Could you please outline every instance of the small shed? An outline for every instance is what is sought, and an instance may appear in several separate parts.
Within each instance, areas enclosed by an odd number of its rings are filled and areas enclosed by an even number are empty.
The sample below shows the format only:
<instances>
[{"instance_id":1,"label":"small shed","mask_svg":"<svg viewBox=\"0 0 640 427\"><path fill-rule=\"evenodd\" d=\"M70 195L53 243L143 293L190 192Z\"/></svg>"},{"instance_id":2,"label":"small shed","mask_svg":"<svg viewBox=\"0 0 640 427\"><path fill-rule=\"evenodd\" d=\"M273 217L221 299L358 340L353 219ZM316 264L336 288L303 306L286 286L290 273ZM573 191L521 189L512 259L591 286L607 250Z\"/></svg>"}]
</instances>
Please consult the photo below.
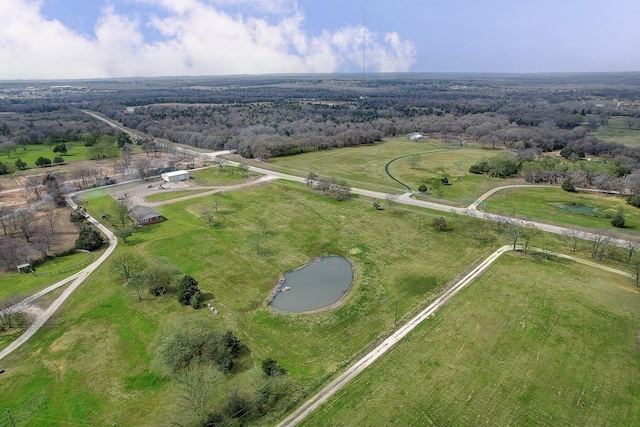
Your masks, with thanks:
<instances>
[{"instance_id":1,"label":"small shed","mask_svg":"<svg viewBox=\"0 0 640 427\"><path fill-rule=\"evenodd\" d=\"M189 172L185 170L179 170L177 171L162 173L161 177L163 181L168 182L176 182L190 179Z\"/></svg>"},{"instance_id":2,"label":"small shed","mask_svg":"<svg viewBox=\"0 0 640 427\"><path fill-rule=\"evenodd\" d=\"M151 207L136 205L130 211L130 215L138 225L146 225L156 223L162 221L163 219L162 215L157 211Z\"/></svg>"},{"instance_id":3,"label":"small shed","mask_svg":"<svg viewBox=\"0 0 640 427\"><path fill-rule=\"evenodd\" d=\"M31 264L27 263L22 264L18 265L17 266L17 270L18 268L19 273L30 273L33 271L31 267Z\"/></svg>"}]
</instances>

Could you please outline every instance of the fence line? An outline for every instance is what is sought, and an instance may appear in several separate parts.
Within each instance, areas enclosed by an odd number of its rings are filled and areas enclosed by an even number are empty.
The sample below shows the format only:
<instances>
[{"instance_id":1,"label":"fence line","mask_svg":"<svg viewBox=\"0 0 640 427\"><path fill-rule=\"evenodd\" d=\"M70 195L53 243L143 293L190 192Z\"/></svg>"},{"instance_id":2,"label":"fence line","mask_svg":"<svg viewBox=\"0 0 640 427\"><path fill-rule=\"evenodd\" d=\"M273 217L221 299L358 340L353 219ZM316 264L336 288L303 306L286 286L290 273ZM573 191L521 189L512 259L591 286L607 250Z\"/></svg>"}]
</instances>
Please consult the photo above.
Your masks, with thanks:
<instances>
[{"instance_id":1,"label":"fence line","mask_svg":"<svg viewBox=\"0 0 640 427\"><path fill-rule=\"evenodd\" d=\"M44 276L51 276L55 274L62 274L85 266L92 262L94 258L93 254L86 251L80 251L82 252L86 252L89 254L88 259L78 264L67 267L60 269L55 272L40 272L32 271L32 274L39 277Z\"/></svg>"}]
</instances>

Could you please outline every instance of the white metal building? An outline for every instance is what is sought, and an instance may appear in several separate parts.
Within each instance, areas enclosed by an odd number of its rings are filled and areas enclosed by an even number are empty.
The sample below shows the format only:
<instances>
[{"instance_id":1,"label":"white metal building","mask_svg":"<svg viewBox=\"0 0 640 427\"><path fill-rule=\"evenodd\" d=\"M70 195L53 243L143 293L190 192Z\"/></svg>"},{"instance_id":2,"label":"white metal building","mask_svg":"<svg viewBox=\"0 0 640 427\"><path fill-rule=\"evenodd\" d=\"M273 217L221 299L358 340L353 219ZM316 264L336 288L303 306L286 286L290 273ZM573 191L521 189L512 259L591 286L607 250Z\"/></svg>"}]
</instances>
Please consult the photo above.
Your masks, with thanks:
<instances>
[{"instance_id":1,"label":"white metal building","mask_svg":"<svg viewBox=\"0 0 640 427\"><path fill-rule=\"evenodd\" d=\"M162 174L161 176L163 181L168 182L174 182L186 180L190 179L189 172L185 170L177 170L179 171L167 172Z\"/></svg>"}]
</instances>

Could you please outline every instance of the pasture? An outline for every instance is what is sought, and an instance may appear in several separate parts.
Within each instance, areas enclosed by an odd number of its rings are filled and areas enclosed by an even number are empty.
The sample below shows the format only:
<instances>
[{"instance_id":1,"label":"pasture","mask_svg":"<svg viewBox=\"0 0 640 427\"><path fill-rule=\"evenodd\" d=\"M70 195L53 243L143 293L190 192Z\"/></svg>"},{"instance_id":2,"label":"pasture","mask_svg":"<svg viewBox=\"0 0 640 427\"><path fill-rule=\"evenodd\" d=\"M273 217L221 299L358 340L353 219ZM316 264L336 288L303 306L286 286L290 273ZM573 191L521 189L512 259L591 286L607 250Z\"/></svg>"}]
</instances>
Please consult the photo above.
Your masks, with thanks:
<instances>
[{"instance_id":1,"label":"pasture","mask_svg":"<svg viewBox=\"0 0 640 427\"><path fill-rule=\"evenodd\" d=\"M597 229L615 230L622 233L636 235L640 234L640 209L626 203L625 199L620 197L595 193L569 193L557 187L550 187L546 188L528 188L506 189L494 194L478 207L490 213L509 214L558 225L572 225ZM623 229L612 227L611 218L620 207L626 220L626 225Z\"/></svg>"},{"instance_id":2,"label":"pasture","mask_svg":"<svg viewBox=\"0 0 640 427\"><path fill-rule=\"evenodd\" d=\"M195 278L220 314L180 306L173 295L153 299L148 293L140 303L133 290L126 288L107 262L69 299L56 319L19 350L17 358L5 361L3 380L12 382L12 394L0 394L0 405L30 421L78 423L156 425L179 410L174 396L180 385L154 367L153 343L162 328L196 318L209 319L223 330L232 330L252 351L225 381L232 388L251 382L262 359L272 357L289 371L289 377L309 393L396 327L396 309L400 322L435 297L452 278L489 253L490 245L468 237L480 224L471 219L447 217L453 230L439 233L428 226L435 215L414 210L375 211L368 199L339 202L311 192L304 185L285 182L217 195L219 224L210 228L200 216L202 209L215 209L213 196L158 207L168 221L138 230L118 251L142 257L148 262L171 263ZM326 253L345 256L355 264L355 282L340 307L333 311L302 315L277 314L267 307L268 296L282 274ZM104 189L84 194L86 208L97 216L111 201Z\"/></svg>"},{"instance_id":3,"label":"pasture","mask_svg":"<svg viewBox=\"0 0 640 427\"><path fill-rule=\"evenodd\" d=\"M414 425L487 426L523 425L638 425L640 409L636 403L640 395L640 294L628 279L568 261L535 259L512 253L503 256L487 272L459 294L430 319L308 417L301 425L308 426Z\"/></svg>"},{"instance_id":4,"label":"pasture","mask_svg":"<svg viewBox=\"0 0 640 427\"><path fill-rule=\"evenodd\" d=\"M411 141L404 137L400 137L369 145L313 152L294 156L277 158L270 160L269 167L281 172L306 177L310 170L320 175L343 179L354 187L399 194L408 190L404 186L393 180L385 171L385 165L394 177L416 192L422 183L428 186L429 192L419 196L457 205L467 205L488 190L513 181L470 174L468 171L470 166L484 159L500 154L503 150L487 150L474 145L468 145L461 149L446 148L440 140L429 139L419 142ZM411 155L419 156L418 164L413 168L408 161ZM444 177L448 178L451 185L442 185L440 181Z\"/></svg>"},{"instance_id":5,"label":"pasture","mask_svg":"<svg viewBox=\"0 0 640 427\"><path fill-rule=\"evenodd\" d=\"M83 160L87 160L88 147L85 147L81 141L65 142L68 151L66 155L62 155L52 151L55 145L41 144L27 144L26 148L18 147L7 156L6 154L0 156L0 162L6 163L14 167L14 163L18 158L27 164L27 168L34 169L38 168L35 164L36 159L42 156L52 160L59 155L67 163ZM45 168L45 171L54 168L55 171L55 166Z\"/></svg>"},{"instance_id":6,"label":"pasture","mask_svg":"<svg viewBox=\"0 0 640 427\"><path fill-rule=\"evenodd\" d=\"M636 119L634 126L630 129L627 122L628 117L624 116L611 116L606 127L606 131L602 133L594 133L594 136L608 142L612 142L624 145L630 147L640 147L640 120Z\"/></svg>"}]
</instances>

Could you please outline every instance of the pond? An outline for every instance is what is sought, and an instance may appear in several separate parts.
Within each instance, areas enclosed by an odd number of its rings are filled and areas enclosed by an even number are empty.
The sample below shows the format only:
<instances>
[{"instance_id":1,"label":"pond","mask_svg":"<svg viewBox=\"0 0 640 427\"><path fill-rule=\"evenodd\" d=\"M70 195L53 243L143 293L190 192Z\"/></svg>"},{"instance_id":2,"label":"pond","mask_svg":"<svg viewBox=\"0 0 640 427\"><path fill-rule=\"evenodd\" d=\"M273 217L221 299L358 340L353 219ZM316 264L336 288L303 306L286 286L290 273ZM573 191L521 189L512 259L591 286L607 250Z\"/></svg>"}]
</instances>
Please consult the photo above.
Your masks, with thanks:
<instances>
[{"instance_id":1,"label":"pond","mask_svg":"<svg viewBox=\"0 0 640 427\"><path fill-rule=\"evenodd\" d=\"M340 300L349 289L353 280L353 267L347 259L337 256L328 256L315 261L300 268L286 273L278 286L278 291L269 305L279 311L292 312L307 312L322 309L330 306Z\"/></svg>"}]
</instances>

